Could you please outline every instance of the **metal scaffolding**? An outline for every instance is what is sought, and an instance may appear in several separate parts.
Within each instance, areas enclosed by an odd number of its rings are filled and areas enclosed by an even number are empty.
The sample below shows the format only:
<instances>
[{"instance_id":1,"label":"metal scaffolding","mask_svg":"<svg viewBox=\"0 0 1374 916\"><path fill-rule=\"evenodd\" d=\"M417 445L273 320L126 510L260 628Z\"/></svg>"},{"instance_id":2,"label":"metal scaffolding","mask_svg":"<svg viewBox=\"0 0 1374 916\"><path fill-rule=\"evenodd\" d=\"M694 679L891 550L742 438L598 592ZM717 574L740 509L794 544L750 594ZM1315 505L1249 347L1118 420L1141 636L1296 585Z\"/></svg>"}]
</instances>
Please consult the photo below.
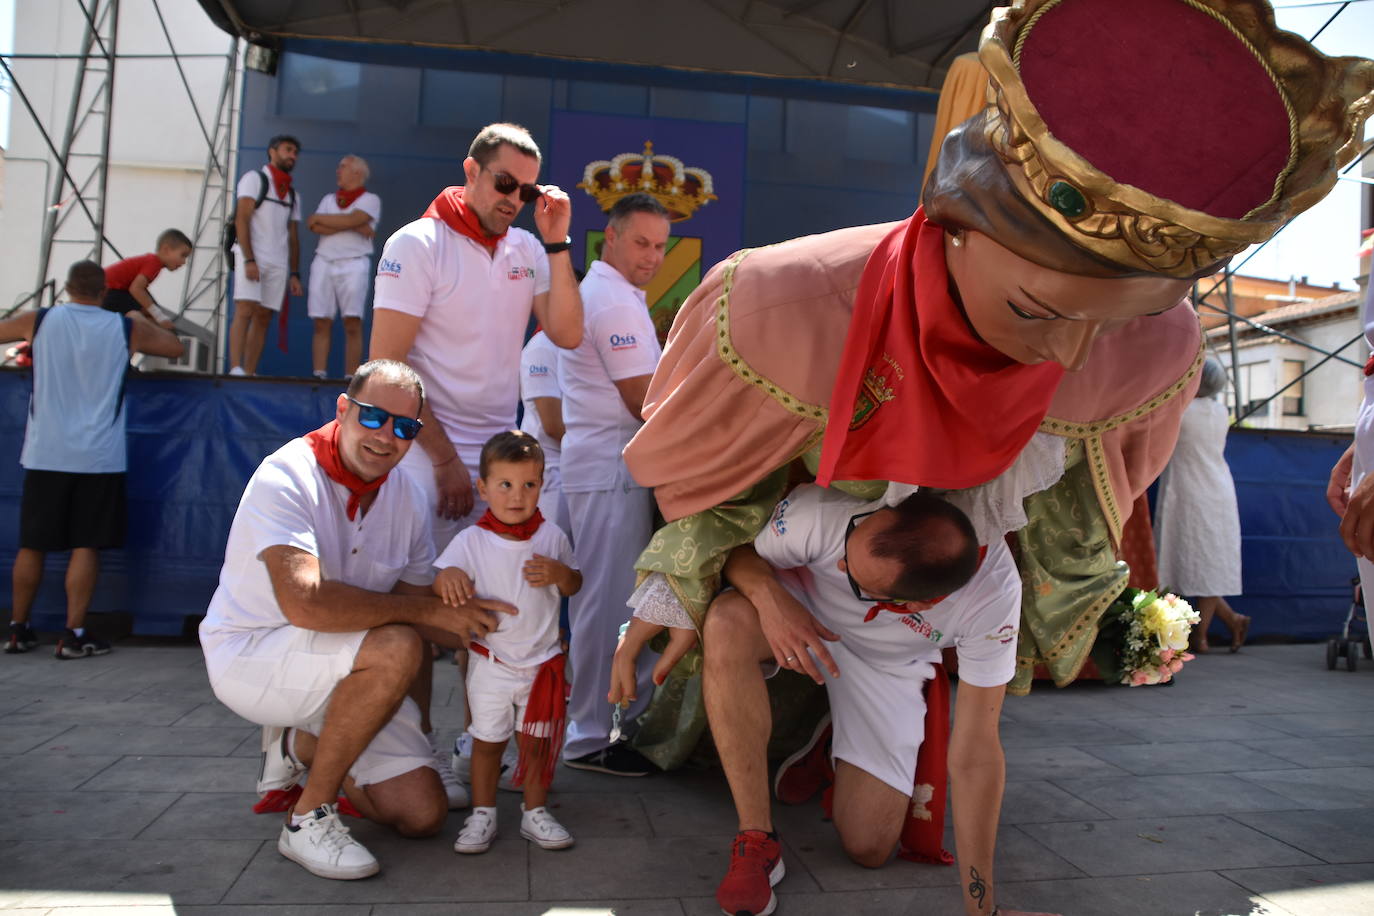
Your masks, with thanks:
<instances>
[{"instance_id":1,"label":"metal scaffolding","mask_svg":"<svg viewBox=\"0 0 1374 916\"><path fill-rule=\"evenodd\" d=\"M85 21L83 35L74 52L0 55L0 63L14 96L33 123L56 166L39 240L38 272L33 289L2 314L10 314L29 305L51 306L56 298L56 282L49 277L55 249L61 245L101 264L124 256L106 235L106 208L111 127L114 114L114 88L119 60L172 60L197 121L206 146L205 165L191 237L195 245L187 262L181 302L164 307L174 318L178 334L198 340L207 363L192 368L210 369L209 356L218 352L225 311L225 256L219 241L232 204L233 141L237 123L238 40L232 37L224 54L180 54L157 0L149 0L167 45L167 52L128 54L119 52L118 29L121 0L70 0ZM67 110L47 121L36 108L11 63L25 60L70 62L76 67ZM191 59L223 59L224 67L214 111L201 109L182 62Z\"/></svg>"}]
</instances>

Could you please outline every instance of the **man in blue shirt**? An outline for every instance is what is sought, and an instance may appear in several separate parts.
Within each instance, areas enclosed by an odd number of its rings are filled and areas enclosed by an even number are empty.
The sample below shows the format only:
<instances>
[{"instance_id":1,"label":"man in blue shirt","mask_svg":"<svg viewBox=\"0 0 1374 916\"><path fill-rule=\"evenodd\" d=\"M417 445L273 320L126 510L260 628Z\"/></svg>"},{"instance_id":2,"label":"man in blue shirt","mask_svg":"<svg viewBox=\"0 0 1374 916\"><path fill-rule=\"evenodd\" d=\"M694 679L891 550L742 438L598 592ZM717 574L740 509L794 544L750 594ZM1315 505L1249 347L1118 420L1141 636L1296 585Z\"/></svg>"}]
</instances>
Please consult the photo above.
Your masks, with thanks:
<instances>
[{"instance_id":1,"label":"man in blue shirt","mask_svg":"<svg viewBox=\"0 0 1374 916\"><path fill-rule=\"evenodd\" d=\"M66 572L67 628L56 649L56 658L78 658L109 653L109 644L86 633L84 623L99 570L99 549L123 546L126 524L126 462L124 378L131 352L179 358L184 347L176 335L135 313L124 317L100 308L106 284L101 266L88 260L71 265L65 287L70 302L0 320L0 341L27 339L32 347L34 384L21 459L25 471L20 516L20 539L12 575L12 617L5 652L22 653L37 646L37 638L28 621L42 575L46 552L71 550Z\"/></svg>"}]
</instances>

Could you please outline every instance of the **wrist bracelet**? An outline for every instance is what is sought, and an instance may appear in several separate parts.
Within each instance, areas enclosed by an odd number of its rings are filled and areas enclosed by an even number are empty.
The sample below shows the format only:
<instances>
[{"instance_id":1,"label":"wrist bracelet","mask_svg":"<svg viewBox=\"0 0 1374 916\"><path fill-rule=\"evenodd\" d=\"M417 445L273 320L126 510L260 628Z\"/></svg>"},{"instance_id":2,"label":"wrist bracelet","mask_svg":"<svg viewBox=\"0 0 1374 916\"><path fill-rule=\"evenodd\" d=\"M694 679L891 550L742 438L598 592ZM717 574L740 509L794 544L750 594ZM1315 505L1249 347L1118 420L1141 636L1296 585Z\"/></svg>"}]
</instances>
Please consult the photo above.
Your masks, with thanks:
<instances>
[{"instance_id":1,"label":"wrist bracelet","mask_svg":"<svg viewBox=\"0 0 1374 916\"><path fill-rule=\"evenodd\" d=\"M546 254L553 254L569 250L572 246L572 241L570 235L560 242L550 243L546 242L542 244Z\"/></svg>"},{"instance_id":2,"label":"wrist bracelet","mask_svg":"<svg viewBox=\"0 0 1374 916\"><path fill-rule=\"evenodd\" d=\"M444 466L452 462L458 458L458 453L455 451L449 458L437 463L432 463L432 467L436 468Z\"/></svg>"}]
</instances>

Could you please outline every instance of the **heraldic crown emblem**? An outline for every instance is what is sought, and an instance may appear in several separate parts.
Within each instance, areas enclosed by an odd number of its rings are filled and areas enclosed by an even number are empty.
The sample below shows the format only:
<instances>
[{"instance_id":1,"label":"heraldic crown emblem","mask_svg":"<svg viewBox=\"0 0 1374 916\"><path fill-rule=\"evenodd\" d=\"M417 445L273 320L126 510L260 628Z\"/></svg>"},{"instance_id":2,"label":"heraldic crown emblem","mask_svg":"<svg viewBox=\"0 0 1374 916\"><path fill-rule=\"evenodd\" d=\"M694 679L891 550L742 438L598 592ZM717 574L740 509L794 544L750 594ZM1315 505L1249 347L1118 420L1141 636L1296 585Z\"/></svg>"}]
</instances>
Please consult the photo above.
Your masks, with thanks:
<instances>
[{"instance_id":1,"label":"heraldic crown emblem","mask_svg":"<svg viewBox=\"0 0 1374 916\"><path fill-rule=\"evenodd\" d=\"M690 218L699 208L716 199L711 174L704 169L685 166L680 159L654 151L652 142L646 141L642 153L622 153L607 161L594 161L586 165L583 180L576 186L595 198L603 211L608 211L622 198L634 193L647 193L660 202L669 213L671 222L679 222Z\"/></svg>"}]
</instances>

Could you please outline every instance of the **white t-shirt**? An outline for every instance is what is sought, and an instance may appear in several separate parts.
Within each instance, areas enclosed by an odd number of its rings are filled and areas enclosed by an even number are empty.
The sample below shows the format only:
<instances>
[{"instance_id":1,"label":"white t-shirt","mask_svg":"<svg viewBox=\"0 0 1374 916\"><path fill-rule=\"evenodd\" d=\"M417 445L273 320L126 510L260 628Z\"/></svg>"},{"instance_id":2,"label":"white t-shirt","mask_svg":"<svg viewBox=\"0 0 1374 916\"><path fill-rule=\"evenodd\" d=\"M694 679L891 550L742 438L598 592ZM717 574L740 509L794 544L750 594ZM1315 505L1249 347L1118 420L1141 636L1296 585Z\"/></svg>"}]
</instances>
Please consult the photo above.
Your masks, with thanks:
<instances>
[{"instance_id":1,"label":"white t-shirt","mask_svg":"<svg viewBox=\"0 0 1374 916\"><path fill-rule=\"evenodd\" d=\"M391 309L422 319L406 361L422 376L431 408L466 464L475 468L480 448L491 436L514 427L516 406L520 397L518 365L535 296L549 292L549 261L538 238L523 229L512 228L498 244L493 258L481 244L452 230L440 220L423 217L401 228L387 241L378 264L374 289L374 310Z\"/></svg>"},{"instance_id":2,"label":"white t-shirt","mask_svg":"<svg viewBox=\"0 0 1374 916\"><path fill-rule=\"evenodd\" d=\"M285 199L277 197L268 168L264 166L257 171L245 173L239 180L235 197L256 200L266 180L267 191L262 203L253 213L250 220L250 241L255 263L282 267L289 267L289 222L301 220L299 192L289 207L290 191ZM242 262L242 252L237 242L234 247L237 261Z\"/></svg>"},{"instance_id":3,"label":"white t-shirt","mask_svg":"<svg viewBox=\"0 0 1374 916\"><path fill-rule=\"evenodd\" d=\"M851 517L882 507L882 502L865 502L831 489L803 483L781 501L755 543L757 553L780 571L781 582L809 607L822 624L841 636L844 646L874 667L892 672L919 662L940 662L940 648L956 647L961 681L980 687L994 687L1007 683L1014 673L1022 583L1008 548L1001 538L990 544L982 564L970 582L927 611L902 615L884 610L865 623L873 604L855 599L846 574L837 566L845 551L844 536Z\"/></svg>"},{"instance_id":4,"label":"white t-shirt","mask_svg":"<svg viewBox=\"0 0 1374 916\"><path fill-rule=\"evenodd\" d=\"M499 628L480 641L502 662L517 668L538 665L560 653L559 630L560 594L555 586L534 587L524 579L523 566L537 553L575 568L571 545L566 535L557 525L546 520L530 539L522 541L504 538L494 532L473 525L458 533L435 562L435 568L459 567L473 579L477 597L508 601L519 610L516 616L501 614Z\"/></svg>"},{"instance_id":5,"label":"white t-shirt","mask_svg":"<svg viewBox=\"0 0 1374 916\"><path fill-rule=\"evenodd\" d=\"M520 381L521 395L524 411L520 429L538 440L544 452L546 469L559 468L561 447L559 442L547 436L533 402L536 397L561 398L557 375L559 348L550 341L544 331L539 330L528 342L522 352L520 364Z\"/></svg>"},{"instance_id":6,"label":"white t-shirt","mask_svg":"<svg viewBox=\"0 0 1374 916\"><path fill-rule=\"evenodd\" d=\"M267 457L254 473L243 494L230 530L220 580L199 631L209 666L216 668L216 649L225 642L255 630L278 628L289 624L278 603L261 552L279 544L304 550L318 558L322 578L377 592L390 592L399 580L417 586L431 583L434 553L424 495L408 475L392 472L380 488L369 511L347 519L348 489L326 476L307 441L298 437Z\"/></svg>"},{"instance_id":7,"label":"white t-shirt","mask_svg":"<svg viewBox=\"0 0 1374 916\"><path fill-rule=\"evenodd\" d=\"M616 269L599 260L592 264L580 286L584 315L583 342L574 350L563 350L559 355L558 383L562 393L565 430L561 471L566 492L603 490L634 483L622 459L622 451L643 423L627 410L614 381L653 374L662 351L647 307L645 293L627 281Z\"/></svg>"},{"instance_id":8,"label":"white t-shirt","mask_svg":"<svg viewBox=\"0 0 1374 916\"><path fill-rule=\"evenodd\" d=\"M349 230L320 236L315 249L316 257L329 261L370 256L374 248L373 239L353 230ZM319 215L338 215L361 210L370 216L369 224L375 230L380 219L381 203L379 196L371 192L364 191L346 211L339 208L335 192L325 194L315 212Z\"/></svg>"}]
</instances>

